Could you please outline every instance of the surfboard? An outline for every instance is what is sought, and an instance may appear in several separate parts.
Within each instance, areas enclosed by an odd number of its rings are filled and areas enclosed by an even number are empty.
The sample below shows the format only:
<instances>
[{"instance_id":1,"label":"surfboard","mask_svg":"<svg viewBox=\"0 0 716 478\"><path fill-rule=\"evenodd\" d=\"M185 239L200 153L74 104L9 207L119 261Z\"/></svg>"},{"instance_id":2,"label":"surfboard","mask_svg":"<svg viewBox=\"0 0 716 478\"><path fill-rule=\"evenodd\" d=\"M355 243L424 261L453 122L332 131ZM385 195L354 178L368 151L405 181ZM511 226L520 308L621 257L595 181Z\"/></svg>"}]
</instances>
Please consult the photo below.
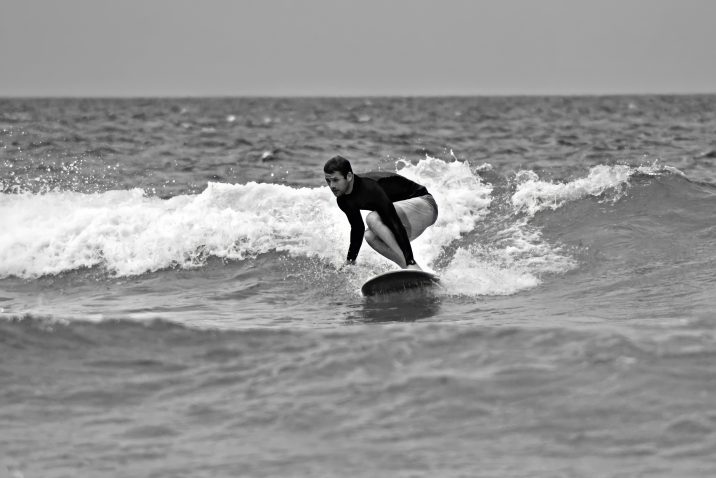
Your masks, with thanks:
<instances>
[{"instance_id":1,"label":"surfboard","mask_svg":"<svg viewBox=\"0 0 716 478\"><path fill-rule=\"evenodd\" d=\"M403 269L380 274L374 277L365 282L361 288L361 291L364 296L370 296L404 291L410 289L428 287L432 287L439 283L439 278L434 274L424 271L409 269Z\"/></svg>"}]
</instances>

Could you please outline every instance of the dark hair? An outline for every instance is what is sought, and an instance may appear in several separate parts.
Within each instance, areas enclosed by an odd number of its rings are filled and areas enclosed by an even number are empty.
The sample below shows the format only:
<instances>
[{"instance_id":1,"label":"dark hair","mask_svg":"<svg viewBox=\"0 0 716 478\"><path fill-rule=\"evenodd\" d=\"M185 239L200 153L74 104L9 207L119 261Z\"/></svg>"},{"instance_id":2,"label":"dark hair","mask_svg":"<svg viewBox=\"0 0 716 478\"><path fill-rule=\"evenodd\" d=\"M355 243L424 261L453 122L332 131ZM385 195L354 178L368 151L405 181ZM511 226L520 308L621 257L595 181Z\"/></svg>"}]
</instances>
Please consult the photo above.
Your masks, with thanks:
<instances>
[{"instance_id":1,"label":"dark hair","mask_svg":"<svg viewBox=\"0 0 716 478\"><path fill-rule=\"evenodd\" d=\"M336 155L327 161L324 166L324 173L331 174L335 172L339 172L346 178L348 173L352 173L352 168L350 162L345 158L339 155Z\"/></svg>"}]
</instances>

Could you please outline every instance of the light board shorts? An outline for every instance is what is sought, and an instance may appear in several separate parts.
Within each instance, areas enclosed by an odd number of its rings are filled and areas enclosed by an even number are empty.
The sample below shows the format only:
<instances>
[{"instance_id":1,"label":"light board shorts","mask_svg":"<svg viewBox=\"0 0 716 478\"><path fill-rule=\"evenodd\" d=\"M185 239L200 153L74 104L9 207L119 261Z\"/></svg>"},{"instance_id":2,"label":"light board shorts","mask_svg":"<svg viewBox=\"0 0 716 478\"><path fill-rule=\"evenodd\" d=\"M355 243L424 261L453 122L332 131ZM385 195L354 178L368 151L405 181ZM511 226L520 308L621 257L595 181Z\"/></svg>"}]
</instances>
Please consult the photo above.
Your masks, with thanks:
<instances>
[{"instance_id":1,"label":"light board shorts","mask_svg":"<svg viewBox=\"0 0 716 478\"><path fill-rule=\"evenodd\" d=\"M412 241L423 233L425 229L436 222L438 215L438 207L432 195L429 194L401 201L394 202L394 206L398 215L406 230L410 241Z\"/></svg>"}]
</instances>

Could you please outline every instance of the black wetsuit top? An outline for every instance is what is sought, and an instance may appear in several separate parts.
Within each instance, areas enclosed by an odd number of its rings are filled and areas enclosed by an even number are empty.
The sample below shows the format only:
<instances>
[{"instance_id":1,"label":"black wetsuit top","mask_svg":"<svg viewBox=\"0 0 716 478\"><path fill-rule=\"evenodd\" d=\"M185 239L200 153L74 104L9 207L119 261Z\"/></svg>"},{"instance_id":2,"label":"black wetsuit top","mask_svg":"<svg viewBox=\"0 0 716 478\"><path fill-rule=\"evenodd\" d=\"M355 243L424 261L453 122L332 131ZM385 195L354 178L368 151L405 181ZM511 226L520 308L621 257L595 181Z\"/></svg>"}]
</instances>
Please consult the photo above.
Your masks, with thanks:
<instances>
[{"instance_id":1,"label":"black wetsuit top","mask_svg":"<svg viewBox=\"0 0 716 478\"><path fill-rule=\"evenodd\" d=\"M347 256L348 260L352 261L356 259L364 237L365 226L359 210L369 210L378 212L382 221L393 233L408 265L415 264L409 239L406 231L392 203L429 194L425 187L395 173L383 172L370 172L359 176L354 174L354 180L352 193L337 197L338 206L346 215L351 226L350 245Z\"/></svg>"}]
</instances>

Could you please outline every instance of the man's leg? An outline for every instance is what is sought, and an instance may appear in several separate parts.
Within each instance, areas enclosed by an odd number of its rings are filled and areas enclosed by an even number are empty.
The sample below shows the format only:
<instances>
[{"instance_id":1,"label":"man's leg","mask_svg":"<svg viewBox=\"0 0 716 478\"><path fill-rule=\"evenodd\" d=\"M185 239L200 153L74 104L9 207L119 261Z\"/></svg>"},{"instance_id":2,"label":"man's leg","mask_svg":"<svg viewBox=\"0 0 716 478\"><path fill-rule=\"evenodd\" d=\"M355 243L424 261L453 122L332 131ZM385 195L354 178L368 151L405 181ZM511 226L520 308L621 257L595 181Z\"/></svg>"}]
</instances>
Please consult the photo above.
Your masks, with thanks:
<instances>
[{"instance_id":1,"label":"man's leg","mask_svg":"<svg viewBox=\"0 0 716 478\"><path fill-rule=\"evenodd\" d=\"M397 254L389 247L374 233L370 229L365 232L365 238L369 245L378 253L399 265L402 269L405 267L405 262L402 253Z\"/></svg>"},{"instance_id":2,"label":"man's leg","mask_svg":"<svg viewBox=\"0 0 716 478\"><path fill-rule=\"evenodd\" d=\"M365 238L369 245L380 254L399 265L402 268L406 268L406 264L404 256L392 232L382 221L377 212L370 212L366 218L366 222L368 226L368 230L365 234Z\"/></svg>"}]
</instances>

